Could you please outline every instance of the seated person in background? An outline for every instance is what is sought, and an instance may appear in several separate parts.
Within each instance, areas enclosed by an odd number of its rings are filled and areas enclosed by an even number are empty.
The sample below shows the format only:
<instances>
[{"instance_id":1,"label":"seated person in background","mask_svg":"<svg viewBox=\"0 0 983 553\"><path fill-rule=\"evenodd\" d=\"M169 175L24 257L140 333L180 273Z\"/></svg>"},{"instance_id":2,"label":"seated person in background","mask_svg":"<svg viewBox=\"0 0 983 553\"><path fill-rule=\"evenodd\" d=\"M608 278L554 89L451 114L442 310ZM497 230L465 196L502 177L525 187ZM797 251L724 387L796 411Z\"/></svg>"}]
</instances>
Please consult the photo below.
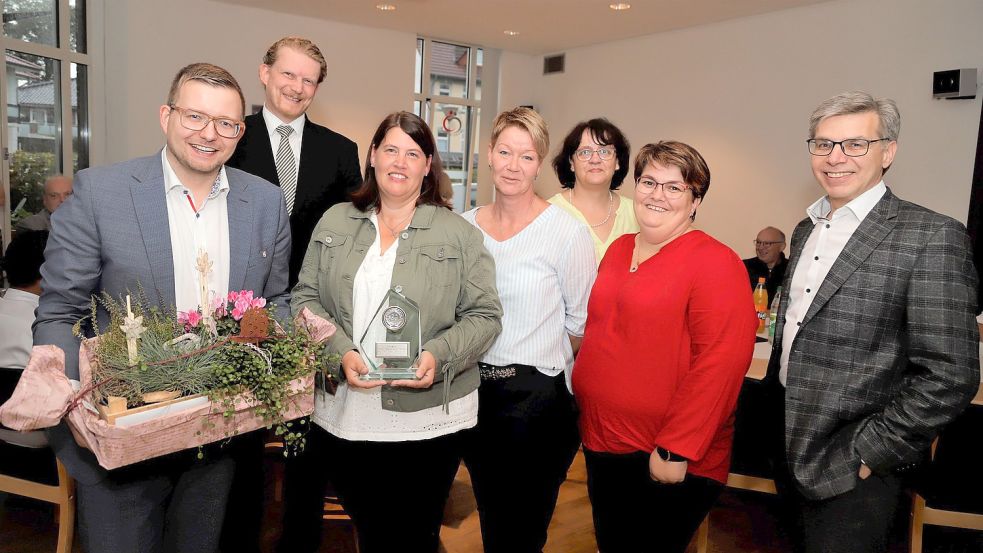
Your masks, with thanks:
<instances>
[{"instance_id":1,"label":"seated person in background","mask_svg":"<svg viewBox=\"0 0 983 553\"><path fill-rule=\"evenodd\" d=\"M760 231L754 241L756 252L756 257L743 260L750 278L750 283L753 291L760 277L765 277L769 306L773 298L776 290L782 283L787 264L787 259L784 253L786 242L785 234L780 230L774 227L766 227Z\"/></svg>"},{"instance_id":2,"label":"seated person in background","mask_svg":"<svg viewBox=\"0 0 983 553\"><path fill-rule=\"evenodd\" d=\"M63 175L54 175L47 178L44 185L44 190L42 199L44 208L37 213L27 217L17 223L15 230L19 232L24 231L51 231L50 215L72 194L73 179Z\"/></svg>"},{"instance_id":3,"label":"seated person in background","mask_svg":"<svg viewBox=\"0 0 983 553\"><path fill-rule=\"evenodd\" d=\"M41 289L40 267L44 260L43 255L48 235L48 231L28 231L19 233L11 242L0 263L0 268L10 285L0 299L0 404L8 399L20 375L20 370L26 366L33 345L32 326Z\"/></svg>"}]
</instances>

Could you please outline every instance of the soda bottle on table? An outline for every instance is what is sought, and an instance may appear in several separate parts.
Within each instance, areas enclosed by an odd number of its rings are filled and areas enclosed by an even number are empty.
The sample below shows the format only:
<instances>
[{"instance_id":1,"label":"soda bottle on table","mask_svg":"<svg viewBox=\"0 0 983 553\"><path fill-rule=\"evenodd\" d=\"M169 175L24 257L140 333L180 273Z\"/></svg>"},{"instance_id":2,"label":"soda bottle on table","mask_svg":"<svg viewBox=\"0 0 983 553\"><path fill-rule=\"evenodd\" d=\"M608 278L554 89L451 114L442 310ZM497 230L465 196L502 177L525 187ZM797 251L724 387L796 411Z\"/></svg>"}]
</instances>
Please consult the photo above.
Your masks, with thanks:
<instances>
[{"instance_id":1,"label":"soda bottle on table","mask_svg":"<svg viewBox=\"0 0 983 553\"><path fill-rule=\"evenodd\" d=\"M769 320L768 327L769 343L773 343L776 327L777 314L780 302L780 298L782 291L782 287L778 286L777 288L769 309L768 320Z\"/></svg>"},{"instance_id":2,"label":"soda bottle on table","mask_svg":"<svg viewBox=\"0 0 983 553\"><path fill-rule=\"evenodd\" d=\"M753 301L759 322L757 332L759 335L765 331L768 317L768 299L767 290L765 284L766 279L763 277L759 277L758 282L753 292Z\"/></svg>"}]
</instances>

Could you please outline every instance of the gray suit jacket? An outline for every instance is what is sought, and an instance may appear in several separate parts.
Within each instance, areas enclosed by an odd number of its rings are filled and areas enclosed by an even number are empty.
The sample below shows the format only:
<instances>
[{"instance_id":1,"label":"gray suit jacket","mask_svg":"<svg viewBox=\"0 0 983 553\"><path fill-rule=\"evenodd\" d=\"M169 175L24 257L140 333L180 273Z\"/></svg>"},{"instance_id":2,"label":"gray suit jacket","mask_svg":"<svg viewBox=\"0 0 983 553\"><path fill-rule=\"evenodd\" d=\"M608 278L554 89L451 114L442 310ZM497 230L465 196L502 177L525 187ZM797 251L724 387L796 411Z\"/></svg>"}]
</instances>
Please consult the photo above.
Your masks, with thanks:
<instances>
[{"instance_id":1,"label":"gray suit jacket","mask_svg":"<svg viewBox=\"0 0 983 553\"><path fill-rule=\"evenodd\" d=\"M801 492L810 499L826 499L850 490L856 485L861 458L875 472L883 473L920 460L941 428L963 410L971 400L979 385L978 328L975 320L977 279L966 229L957 221L900 199L888 190L854 233L822 282L792 344L782 344L782 332L777 330L767 378L776 381L783 347L790 347L785 402L785 449L790 469ZM814 224L808 218L799 223L792 236L792 249L775 328L783 329L791 279Z\"/></svg>"},{"instance_id":2,"label":"gray suit jacket","mask_svg":"<svg viewBox=\"0 0 983 553\"><path fill-rule=\"evenodd\" d=\"M78 378L79 339L72 334L72 325L89 314L90 296L104 291L117 298L130 293L135 299L141 286L150 304L173 309L175 302L173 264L161 157L159 153L153 156L126 161L115 165L84 170L76 175L72 195L53 215L55 223L45 251L45 262L41 269L43 289L34 326L35 345L54 344L66 352L66 372L70 378ZM238 170L226 168L230 189L227 197L230 241L229 290L251 290L288 313L288 263L291 246L288 217L280 190L266 181ZM50 433L56 453L73 476L82 483L93 483L105 475L89 451L79 449L63 424ZM101 309L98 314L100 328L108 326L108 313Z\"/></svg>"}]
</instances>

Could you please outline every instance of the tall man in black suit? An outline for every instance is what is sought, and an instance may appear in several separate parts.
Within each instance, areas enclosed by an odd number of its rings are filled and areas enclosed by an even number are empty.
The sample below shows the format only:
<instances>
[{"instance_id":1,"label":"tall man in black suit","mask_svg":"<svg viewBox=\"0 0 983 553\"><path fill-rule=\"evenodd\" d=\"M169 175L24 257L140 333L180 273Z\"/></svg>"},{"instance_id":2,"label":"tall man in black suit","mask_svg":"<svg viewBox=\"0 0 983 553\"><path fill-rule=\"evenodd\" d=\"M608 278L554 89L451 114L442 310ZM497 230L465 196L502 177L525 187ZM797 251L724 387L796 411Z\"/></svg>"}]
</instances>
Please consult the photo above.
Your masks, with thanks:
<instances>
[{"instance_id":1,"label":"tall man in black suit","mask_svg":"<svg viewBox=\"0 0 983 553\"><path fill-rule=\"evenodd\" d=\"M246 130L227 165L244 170L280 186L289 212L292 244L289 266L289 285L295 285L313 229L325 211L337 203L347 201L350 192L362 183L356 143L347 138L308 119L306 113L327 70L326 61L318 47L306 38L284 37L273 44L267 51L259 68L259 78L265 88L265 101L262 112L245 117ZM262 456L264 432L258 431L237 439L233 445L236 461L236 474L221 542L222 550L243 553L258 553L263 503L263 481ZM297 495L307 491L304 481L307 468L302 459L288 463L286 491L287 513L298 504ZM320 497L310 497L307 504Z\"/></svg>"},{"instance_id":2,"label":"tall man in black suit","mask_svg":"<svg viewBox=\"0 0 983 553\"><path fill-rule=\"evenodd\" d=\"M781 489L797 508L799 545L805 552L883 552L899 500L904 472L923 459L935 435L970 403L979 386L978 331L975 319L977 279L965 227L952 219L898 198L882 181L895 156L901 119L894 101L852 91L827 99L812 113L808 143L814 176L826 194L807 209L808 216L794 230L768 376L782 402L784 439L779 456Z\"/></svg>"},{"instance_id":3,"label":"tall man in black suit","mask_svg":"<svg viewBox=\"0 0 983 553\"><path fill-rule=\"evenodd\" d=\"M326 210L337 203L347 201L349 193L362 183L356 143L347 138L308 119L306 113L327 70L326 61L318 47L311 40L295 37L286 37L277 41L268 49L259 68L259 77L265 88L265 103L262 112L245 117L246 130L228 164L277 184L283 190L289 212L293 245L290 262L289 283L295 284L314 227Z\"/></svg>"}]
</instances>

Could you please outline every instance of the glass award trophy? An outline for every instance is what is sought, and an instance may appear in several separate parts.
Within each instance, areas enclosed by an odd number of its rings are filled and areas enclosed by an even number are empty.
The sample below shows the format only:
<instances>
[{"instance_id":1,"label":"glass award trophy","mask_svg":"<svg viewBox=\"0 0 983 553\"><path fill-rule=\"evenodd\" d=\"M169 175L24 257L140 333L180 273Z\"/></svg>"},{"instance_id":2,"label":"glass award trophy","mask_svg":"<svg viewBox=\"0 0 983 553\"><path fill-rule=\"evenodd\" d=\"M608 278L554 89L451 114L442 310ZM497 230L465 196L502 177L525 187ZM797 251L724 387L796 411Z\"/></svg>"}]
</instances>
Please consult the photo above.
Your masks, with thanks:
<instances>
[{"instance_id":1,"label":"glass award trophy","mask_svg":"<svg viewBox=\"0 0 983 553\"><path fill-rule=\"evenodd\" d=\"M369 363L369 372L358 377L362 380L416 380L416 366L422 347L420 320L420 309L416 303L402 294L399 286L389 290L376 311L359 343L360 350Z\"/></svg>"}]
</instances>

